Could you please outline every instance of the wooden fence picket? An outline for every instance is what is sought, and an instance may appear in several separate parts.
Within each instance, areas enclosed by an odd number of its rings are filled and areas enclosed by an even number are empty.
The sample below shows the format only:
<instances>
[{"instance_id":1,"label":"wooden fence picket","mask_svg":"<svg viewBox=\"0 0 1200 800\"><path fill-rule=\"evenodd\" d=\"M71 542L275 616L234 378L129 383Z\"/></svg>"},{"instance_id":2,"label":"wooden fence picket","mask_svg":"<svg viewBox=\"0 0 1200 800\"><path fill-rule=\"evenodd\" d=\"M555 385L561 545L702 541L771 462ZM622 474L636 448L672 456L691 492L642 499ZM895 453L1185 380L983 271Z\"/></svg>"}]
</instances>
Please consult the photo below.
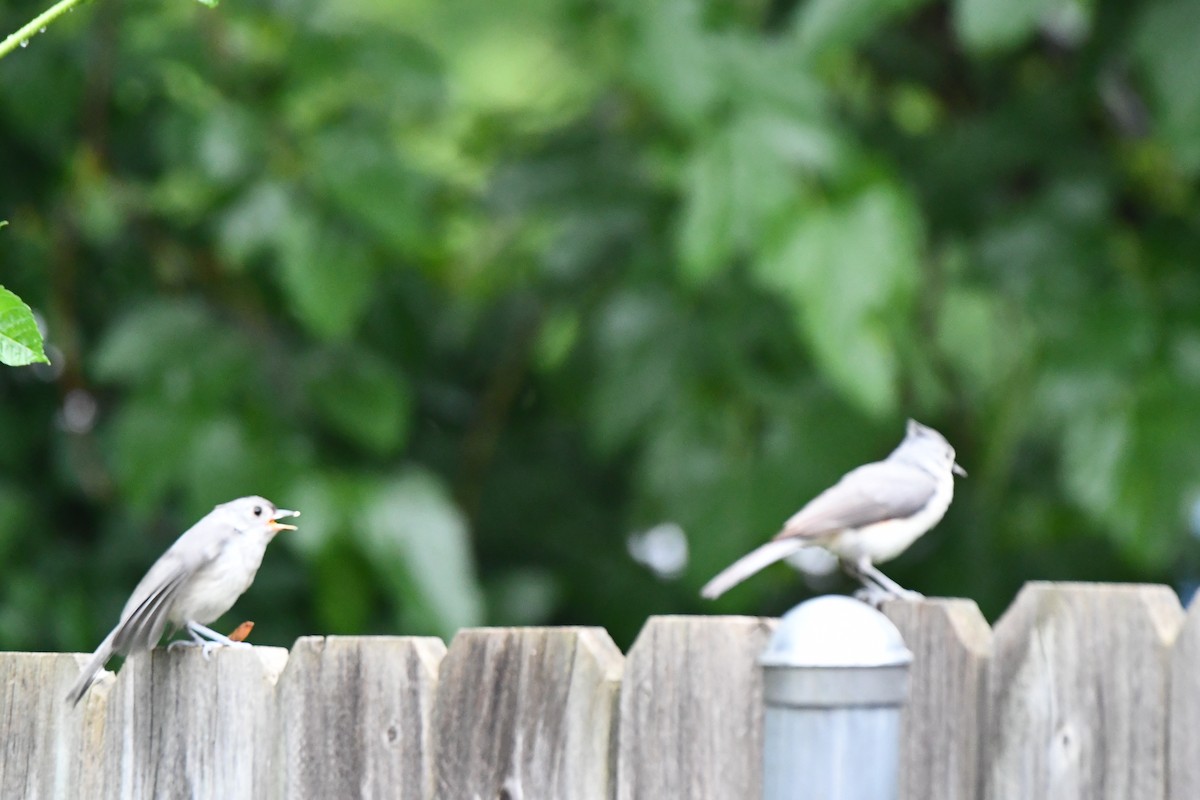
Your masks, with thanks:
<instances>
[{"instance_id":1,"label":"wooden fence picket","mask_svg":"<svg viewBox=\"0 0 1200 800\"><path fill-rule=\"evenodd\" d=\"M986 800L1151 800L1165 797L1170 650L1184 615L1176 595L1164 586L1030 583L1026 585L995 627L991 669L984 772Z\"/></svg>"},{"instance_id":2,"label":"wooden fence picket","mask_svg":"<svg viewBox=\"0 0 1200 800\"><path fill-rule=\"evenodd\" d=\"M84 657L70 654L0 652L0 798L299 800L358 797L409 800L753 800L762 793L762 676L758 663L777 621L750 617L650 617L626 657L599 628L503 628L462 630L447 647L438 639L419 637L304 637L291 648L221 649L206 661L197 650L156 651L127 659L116 676L105 673L76 707L64 700ZM1164 586L1030 583L991 630L971 600L934 599L886 604L884 609L913 653L909 698L901 719L899 800L1193 800L1200 795L1200 602L1185 615L1174 592Z\"/></svg>"},{"instance_id":3,"label":"wooden fence picket","mask_svg":"<svg viewBox=\"0 0 1200 800\"><path fill-rule=\"evenodd\" d=\"M966 599L931 599L918 603L895 601L886 604L883 610L900 631L914 657L910 673L910 693L902 724L905 731L901 746L900 800L958 800L976 797L981 786L981 746L987 706L987 667L991 655L992 633L975 602Z\"/></svg>"},{"instance_id":4,"label":"wooden fence picket","mask_svg":"<svg viewBox=\"0 0 1200 800\"><path fill-rule=\"evenodd\" d=\"M442 800L568 798L603 800L610 799L616 705L623 657L606 632L597 628L497 628L464 630L455 636L442 663L433 721L435 764L434 797Z\"/></svg>"},{"instance_id":5,"label":"wooden fence picket","mask_svg":"<svg viewBox=\"0 0 1200 800\"><path fill-rule=\"evenodd\" d=\"M759 797L762 783L762 681L757 659L767 645L775 620L746 617L653 617L645 625L627 656L622 692L617 800L660 800L667 797L712 800Z\"/></svg>"}]
</instances>

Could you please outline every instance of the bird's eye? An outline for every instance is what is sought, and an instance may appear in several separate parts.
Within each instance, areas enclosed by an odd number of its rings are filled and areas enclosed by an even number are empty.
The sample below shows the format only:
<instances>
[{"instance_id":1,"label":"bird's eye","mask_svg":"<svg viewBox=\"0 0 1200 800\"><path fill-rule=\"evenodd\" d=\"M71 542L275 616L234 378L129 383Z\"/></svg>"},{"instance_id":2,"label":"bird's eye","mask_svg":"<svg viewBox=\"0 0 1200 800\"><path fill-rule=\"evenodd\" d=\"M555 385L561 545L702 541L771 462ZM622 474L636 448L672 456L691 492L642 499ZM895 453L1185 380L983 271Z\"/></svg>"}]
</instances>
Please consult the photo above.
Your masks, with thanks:
<instances>
[{"instance_id":1,"label":"bird's eye","mask_svg":"<svg viewBox=\"0 0 1200 800\"><path fill-rule=\"evenodd\" d=\"M256 505L253 510L254 515L257 517L257 516L261 516L262 512L262 507Z\"/></svg>"}]
</instances>

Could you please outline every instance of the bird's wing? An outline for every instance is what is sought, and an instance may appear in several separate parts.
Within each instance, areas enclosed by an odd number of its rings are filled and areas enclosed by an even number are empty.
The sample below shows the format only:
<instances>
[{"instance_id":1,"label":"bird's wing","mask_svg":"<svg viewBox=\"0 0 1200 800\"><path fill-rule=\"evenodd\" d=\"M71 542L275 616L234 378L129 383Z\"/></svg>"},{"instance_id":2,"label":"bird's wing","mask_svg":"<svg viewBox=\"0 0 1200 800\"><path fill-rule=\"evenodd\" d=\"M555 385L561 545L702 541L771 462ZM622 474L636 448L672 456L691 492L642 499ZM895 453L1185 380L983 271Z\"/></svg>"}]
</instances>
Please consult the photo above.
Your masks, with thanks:
<instances>
[{"instance_id":1,"label":"bird's wing","mask_svg":"<svg viewBox=\"0 0 1200 800\"><path fill-rule=\"evenodd\" d=\"M848 528L856 528L875 523L911 516L926 505L936 491L936 482L928 473L908 465L891 461L881 461L862 466L846 474L838 483L821 493L788 520L774 539L811 538Z\"/></svg>"},{"instance_id":2,"label":"bird's wing","mask_svg":"<svg viewBox=\"0 0 1200 800\"><path fill-rule=\"evenodd\" d=\"M155 563L134 590L121 614L120 621L113 632L113 652L126 654L155 647L167 623L167 614L180 590L198 570L216 558L229 536L233 535L233 529L209 515L185 532Z\"/></svg>"},{"instance_id":3,"label":"bird's wing","mask_svg":"<svg viewBox=\"0 0 1200 800\"><path fill-rule=\"evenodd\" d=\"M151 649L157 644L167 623L167 612L180 589L186 582L191 573L179 569L154 586L138 605L124 614L112 635L113 651L126 654Z\"/></svg>"}]
</instances>

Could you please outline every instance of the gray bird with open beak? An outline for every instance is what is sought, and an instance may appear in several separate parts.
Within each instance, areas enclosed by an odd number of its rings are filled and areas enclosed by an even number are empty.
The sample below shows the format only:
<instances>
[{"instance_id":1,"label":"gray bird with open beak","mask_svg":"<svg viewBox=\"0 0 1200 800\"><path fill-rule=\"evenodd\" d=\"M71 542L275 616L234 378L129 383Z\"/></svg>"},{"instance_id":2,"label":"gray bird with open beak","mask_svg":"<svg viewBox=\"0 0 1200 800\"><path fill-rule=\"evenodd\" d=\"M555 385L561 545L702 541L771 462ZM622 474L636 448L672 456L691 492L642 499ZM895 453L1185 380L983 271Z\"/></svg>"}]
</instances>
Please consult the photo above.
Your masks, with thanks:
<instances>
[{"instance_id":1,"label":"gray bird with open beak","mask_svg":"<svg viewBox=\"0 0 1200 800\"><path fill-rule=\"evenodd\" d=\"M254 580L269 541L282 529L295 530L295 526L276 521L282 518L299 516L299 512L276 508L269 500L251 495L218 506L188 530L157 560L129 598L115 627L95 650L66 699L76 705L94 681L97 673L114 654L128 655L153 649L160 640L168 623L175 629L185 629L193 640L173 643L201 646L206 659L214 646L250 646L234 641L204 626L228 611Z\"/></svg>"},{"instance_id":2,"label":"gray bird with open beak","mask_svg":"<svg viewBox=\"0 0 1200 800\"><path fill-rule=\"evenodd\" d=\"M942 519L954 495L954 475L967 475L955 461L955 450L938 431L909 419L904 440L886 459L855 468L793 515L773 539L732 564L704 586L700 594L712 600L760 570L807 547L818 546L837 556L846 572L862 582L869 598L875 601L888 597L912 598L921 596L901 587L873 566L896 557Z\"/></svg>"}]
</instances>

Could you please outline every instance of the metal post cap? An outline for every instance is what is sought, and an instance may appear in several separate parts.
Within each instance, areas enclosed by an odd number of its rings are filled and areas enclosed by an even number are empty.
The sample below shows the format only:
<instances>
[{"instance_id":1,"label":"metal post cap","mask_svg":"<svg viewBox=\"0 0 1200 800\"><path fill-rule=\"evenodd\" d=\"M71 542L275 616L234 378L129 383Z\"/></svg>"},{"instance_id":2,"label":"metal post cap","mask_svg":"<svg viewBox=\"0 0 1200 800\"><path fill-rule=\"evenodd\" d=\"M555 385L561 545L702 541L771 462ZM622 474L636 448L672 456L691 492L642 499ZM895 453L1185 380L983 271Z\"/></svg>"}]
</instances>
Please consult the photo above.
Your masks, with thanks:
<instances>
[{"instance_id":1,"label":"metal post cap","mask_svg":"<svg viewBox=\"0 0 1200 800\"><path fill-rule=\"evenodd\" d=\"M905 645L899 631L885 615L862 602L842 596L824 596L804 602L787 613L781 620L759 662L764 668L764 698L769 705L804 707L878 706L903 703L907 695L907 672L913 656Z\"/></svg>"},{"instance_id":2,"label":"metal post cap","mask_svg":"<svg viewBox=\"0 0 1200 800\"><path fill-rule=\"evenodd\" d=\"M817 597L801 603L782 617L759 663L764 666L821 666L854 667L898 665L911 663L912 653L906 647L899 631L885 615L865 603L840 595Z\"/></svg>"}]
</instances>

